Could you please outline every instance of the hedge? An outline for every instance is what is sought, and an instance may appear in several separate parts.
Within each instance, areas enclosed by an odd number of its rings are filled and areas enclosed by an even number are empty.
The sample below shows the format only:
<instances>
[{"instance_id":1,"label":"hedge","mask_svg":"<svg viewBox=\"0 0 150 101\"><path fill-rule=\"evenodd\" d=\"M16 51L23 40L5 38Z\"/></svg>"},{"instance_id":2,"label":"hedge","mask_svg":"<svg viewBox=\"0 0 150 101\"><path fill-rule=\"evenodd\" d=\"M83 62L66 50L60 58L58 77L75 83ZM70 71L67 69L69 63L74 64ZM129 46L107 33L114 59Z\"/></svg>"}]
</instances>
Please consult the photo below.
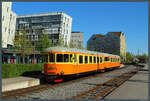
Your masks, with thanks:
<instances>
[{"instance_id":1,"label":"hedge","mask_svg":"<svg viewBox=\"0 0 150 101\"><path fill-rule=\"evenodd\" d=\"M44 66L43 64L2 64L2 78L8 78L20 76L27 72L38 71L42 71Z\"/></svg>"}]
</instances>

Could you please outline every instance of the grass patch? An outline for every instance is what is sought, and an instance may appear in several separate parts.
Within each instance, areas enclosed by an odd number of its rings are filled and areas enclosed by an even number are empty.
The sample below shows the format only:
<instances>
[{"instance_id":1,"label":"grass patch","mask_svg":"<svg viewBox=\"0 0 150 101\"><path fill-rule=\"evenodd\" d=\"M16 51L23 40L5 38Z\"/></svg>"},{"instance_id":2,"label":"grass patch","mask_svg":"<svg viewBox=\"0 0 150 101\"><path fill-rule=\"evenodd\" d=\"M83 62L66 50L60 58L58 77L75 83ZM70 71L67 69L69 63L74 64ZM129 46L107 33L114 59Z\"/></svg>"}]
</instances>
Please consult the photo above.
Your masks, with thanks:
<instances>
[{"instance_id":1,"label":"grass patch","mask_svg":"<svg viewBox=\"0 0 150 101\"><path fill-rule=\"evenodd\" d=\"M44 64L2 64L2 78L9 78L21 76L22 74L26 72L37 71L42 71L44 67Z\"/></svg>"}]
</instances>

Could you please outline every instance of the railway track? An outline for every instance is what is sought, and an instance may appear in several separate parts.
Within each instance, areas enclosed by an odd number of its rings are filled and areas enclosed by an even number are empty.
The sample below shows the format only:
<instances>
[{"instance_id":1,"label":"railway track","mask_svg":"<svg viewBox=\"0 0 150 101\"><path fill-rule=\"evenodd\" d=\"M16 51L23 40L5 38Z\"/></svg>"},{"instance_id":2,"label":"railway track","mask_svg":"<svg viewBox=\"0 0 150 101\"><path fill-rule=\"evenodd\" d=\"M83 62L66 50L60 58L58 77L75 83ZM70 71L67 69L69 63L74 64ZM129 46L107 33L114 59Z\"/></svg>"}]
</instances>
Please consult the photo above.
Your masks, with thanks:
<instances>
[{"instance_id":1,"label":"railway track","mask_svg":"<svg viewBox=\"0 0 150 101\"><path fill-rule=\"evenodd\" d=\"M105 99L103 98L109 94L118 87L130 78L140 70L140 68L138 67L134 70L130 71L126 73L121 74L120 76L116 76L116 77L102 84L97 85L97 86L92 89L89 90L77 95L72 98L73 100L82 99Z\"/></svg>"},{"instance_id":2,"label":"railway track","mask_svg":"<svg viewBox=\"0 0 150 101\"><path fill-rule=\"evenodd\" d=\"M104 73L98 73L96 74L87 76L81 77L83 78L78 78L68 81L57 84L45 84L37 86L27 88L10 91L4 92L2 94L2 99L5 99L16 98L20 96L24 96L26 94L34 93L35 92L39 92L45 90L49 88L51 88L64 85L76 82L82 80L87 79L91 77L91 78L95 76L101 75ZM129 66L125 66L125 67L114 70L117 71L121 69L123 69ZM109 72L105 72L108 73L112 71L107 71Z\"/></svg>"}]
</instances>

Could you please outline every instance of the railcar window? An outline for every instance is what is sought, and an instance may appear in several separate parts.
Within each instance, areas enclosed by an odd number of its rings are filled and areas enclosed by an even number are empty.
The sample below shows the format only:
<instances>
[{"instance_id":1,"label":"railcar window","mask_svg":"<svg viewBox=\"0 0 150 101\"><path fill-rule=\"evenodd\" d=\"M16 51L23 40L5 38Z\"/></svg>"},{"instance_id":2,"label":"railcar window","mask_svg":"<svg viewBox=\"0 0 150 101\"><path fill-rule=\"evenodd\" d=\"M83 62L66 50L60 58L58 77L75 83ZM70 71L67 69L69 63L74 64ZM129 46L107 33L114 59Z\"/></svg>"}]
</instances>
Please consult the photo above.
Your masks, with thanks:
<instances>
[{"instance_id":1,"label":"railcar window","mask_svg":"<svg viewBox=\"0 0 150 101\"><path fill-rule=\"evenodd\" d=\"M102 63L102 57L100 57L100 63Z\"/></svg>"},{"instance_id":2,"label":"railcar window","mask_svg":"<svg viewBox=\"0 0 150 101\"><path fill-rule=\"evenodd\" d=\"M106 57L105 56L104 61L106 61Z\"/></svg>"},{"instance_id":3,"label":"railcar window","mask_svg":"<svg viewBox=\"0 0 150 101\"><path fill-rule=\"evenodd\" d=\"M97 63L99 63L99 57L97 57Z\"/></svg>"},{"instance_id":4,"label":"railcar window","mask_svg":"<svg viewBox=\"0 0 150 101\"><path fill-rule=\"evenodd\" d=\"M83 56L80 55L79 58L79 64L82 64L83 62Z\"/></svg>"},{"instance_id":5,"label":"railcar window","mask_svg":"<svg viewBox=\"0 0 150 101\"><path fill-rule=\"evenodd\" d=\"M74 55L70 54L70 62L73 62L73 56Z\"/></svg>"},{"instance_id":6,"label":"railcar window","mask_svg":"<svg viewBox=\"0 0 150 101\"><path fill-rule=\"evenodd\" d=\"M91 65L92 61L92 56L90 56L90 60L89 62Z\"/></svg>"},{"instance_id":7,"label":"railcar window","mask_svg":"<svg viewBox=\"0 0 150 101\"><path fill-rule=\"evenodd\" d=\"M107 57L106 58L105 56L104 61L107 61Z\"/></svg>"},{"instance_id":8,"label":"railcar window","mask_svg":"<svg viewBox=\"0 0 150 101\"><path fill-rule=\"evenodd\" d=\"M105 61L109 61L109 57L105 57L104 60Z\"/></svg>"},{"instance_id":9,"label":"railcar window","mask_svg":"<svg viewBox=\"0 0 150 101\"><path fill-rule=\"evenodd\" d=\"M69 62L69 55L68 54L64 54L64 62Z\"/></svg>"},{"instance_id":10,"label":"railcar window","mask_svg":"<svg viewBox=\"0 0 150 101\"><path fill-rule=\"evenodd\" d=\"M57 62L63 62L63 54L57 54L57 58L56 56L57 60L56 58Z\"/></svg>"},{"instance_id":11,"label":"railcar window","mask_svg":"<svg viewBox=\"0 0 150 101\"><path fill-rule=\"evenodd\" d=\"M85 64L89 63L88 62L88 56L85 56Z\"/></svg>"},{"instance_id":12,"label":"railcar window","mask_svg":"<svg viewBox=\"0 0 150 101\"><path fill-rule=\"evenodd\" d=\"M94 55L94 63L96 63L96 57Z\"/></svg>"},{"instance_id":13,"label":"railcar window","mask_svg":"<svg viewBox=\"0 0 150 101\"><path fill-rule=\"evenodd\" d=\"M49 57L49 62L55 62L55 54L50 54Z\"/></svg>"}]
</instances>

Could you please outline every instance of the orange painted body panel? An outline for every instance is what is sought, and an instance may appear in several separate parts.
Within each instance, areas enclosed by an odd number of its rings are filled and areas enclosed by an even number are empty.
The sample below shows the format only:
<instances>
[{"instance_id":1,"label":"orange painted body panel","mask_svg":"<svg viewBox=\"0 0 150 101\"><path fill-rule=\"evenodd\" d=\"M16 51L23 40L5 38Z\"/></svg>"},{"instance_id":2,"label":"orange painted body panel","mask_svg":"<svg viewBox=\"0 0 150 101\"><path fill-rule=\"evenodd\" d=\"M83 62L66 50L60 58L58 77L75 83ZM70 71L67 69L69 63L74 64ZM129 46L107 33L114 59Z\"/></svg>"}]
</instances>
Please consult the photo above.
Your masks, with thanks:
<instances>
[{"instance_id":1,"label":"orange painted body panel","mask_svg":"<svg viewBox=\"0 0 150 101\"><path fill-rule=\"evenodd\" d=\"M93 64L70 64L72 63L68 64L44 64L44 73L47 75L61 75L62 71L63 73L63 75L69 75L81 73L93 71L95 71L99 69L111 68L115 67L119 67L120 65L119 61L118 63L109 63Z\"/></svg>"}]
</instances>

